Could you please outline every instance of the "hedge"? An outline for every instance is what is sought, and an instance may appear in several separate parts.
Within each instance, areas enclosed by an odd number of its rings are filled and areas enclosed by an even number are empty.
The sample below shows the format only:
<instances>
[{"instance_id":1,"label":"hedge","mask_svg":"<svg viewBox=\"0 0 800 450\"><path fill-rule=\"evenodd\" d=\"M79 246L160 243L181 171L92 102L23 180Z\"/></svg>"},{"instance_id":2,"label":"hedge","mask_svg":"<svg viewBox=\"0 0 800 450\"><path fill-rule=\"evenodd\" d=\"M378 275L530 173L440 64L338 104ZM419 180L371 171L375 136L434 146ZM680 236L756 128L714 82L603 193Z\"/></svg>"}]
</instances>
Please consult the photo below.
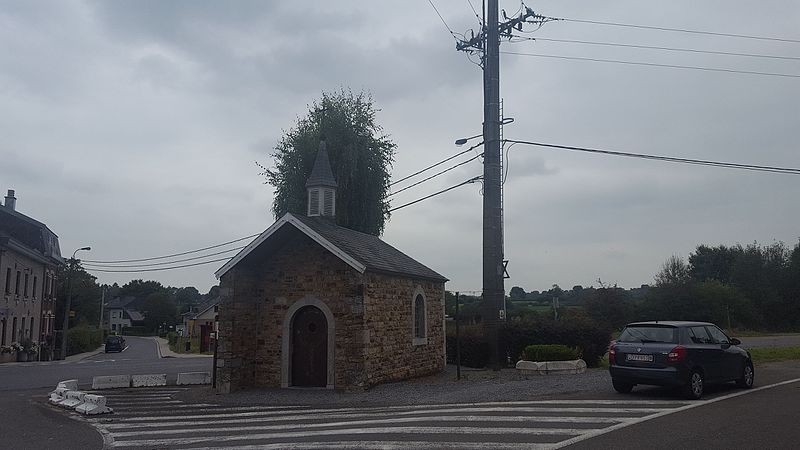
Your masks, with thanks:
<instances>
[{"instance_id":1,"label":"hedge","mask_svg":"<svg viewBox=\"0 0 800 450\"><path fill-rule=\"evenodd\" d=\"M72 355L97 350L104 342L104 330L85 326L71 327L67 332L67 355Z\"/></svg>"},{"instance_id":2,"label":"hedge","mask_svg":"<svg viewBox=\"0 0 800 450\"><path fill-rule=\"evenodd\" d=\"M600 359L605 353L611 337L608 329L597 324L588 318L578 315L557 320L541 317L529 317L525 319L506 322L500 332L501 345L505 353L500 357L512 364L524 357L524 349L530 345L559 344L578 349L581 357L589 367L596 367ZM479 368L486 367L489 361L489 348L480 325L461 326L461 364L468 367ZM446 335L447 343L447 363L455 363L456 346L454 328L454 324L449 323Z\"/></svg>"},{"instance_id":3,"label":"hedge","mask_svg":"<svg viewBox=\"0 0 800 450\"><path fill-rule=\"evenodd\" d=\"M530 345L524 348L524 359L530 361L568 361L580 359L580 354L579 349L557 344L547 344L543 345Z\"/></svg>"}]
</instances>

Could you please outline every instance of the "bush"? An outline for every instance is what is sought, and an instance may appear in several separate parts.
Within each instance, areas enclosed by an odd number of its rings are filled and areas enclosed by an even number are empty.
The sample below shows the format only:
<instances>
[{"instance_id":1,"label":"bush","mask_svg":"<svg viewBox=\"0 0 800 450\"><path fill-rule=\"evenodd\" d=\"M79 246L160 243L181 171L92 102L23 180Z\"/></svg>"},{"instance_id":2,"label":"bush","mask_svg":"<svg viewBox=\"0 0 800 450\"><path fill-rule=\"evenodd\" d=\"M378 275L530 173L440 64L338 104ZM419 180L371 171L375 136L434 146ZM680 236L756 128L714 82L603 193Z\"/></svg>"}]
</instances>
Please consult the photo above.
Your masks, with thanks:
<instances>
[{"instance_id":1,"label":"bush","mask_svg":"<svg viewBox=\"0 0 800 450\"><path fill-rule=\"evenodd\" d=\"M77 326L79 327L70 328L67 332L67 355L71 355L93 351L103 345L104 334L103 330L86 326Z\"/></svg>"},{"instance_id":2,"label":"bush","mask_svg":"<svg viewBox=\"0 0 800 450\"><path fill-rule=\"evenodd\" d=\"M152 336L156 334L143 326L133 326L124 328L120 334L124 335L133 336Z\"/></svg>"},{"instance_id":3,"label":"bush","mask_svg":"<svg viewBox=\"0 0 800 450\"><path fill-rule=\"evenodd\" d=\"M547 344L543 345L528 345L524 350L525 360L532 361L566 361L577 360L581 356L578 349L569 347L564 345L554 344Z\"/></svg>"},{"instance_id":4,"label":"bush","mask_svg":"<svg viewBox=\"0 0 800 450\"><path fill-rule=\"evenodd\" d=\"M478 325L461 326L460 332L461 348L461 365L474 368L482 368L486 366L489 360L489 345L483 335L482 327ZM452 328L448 326L446 336L447 363L456 364L456 341L454 323Z\"/></svg>"}]
</instances>

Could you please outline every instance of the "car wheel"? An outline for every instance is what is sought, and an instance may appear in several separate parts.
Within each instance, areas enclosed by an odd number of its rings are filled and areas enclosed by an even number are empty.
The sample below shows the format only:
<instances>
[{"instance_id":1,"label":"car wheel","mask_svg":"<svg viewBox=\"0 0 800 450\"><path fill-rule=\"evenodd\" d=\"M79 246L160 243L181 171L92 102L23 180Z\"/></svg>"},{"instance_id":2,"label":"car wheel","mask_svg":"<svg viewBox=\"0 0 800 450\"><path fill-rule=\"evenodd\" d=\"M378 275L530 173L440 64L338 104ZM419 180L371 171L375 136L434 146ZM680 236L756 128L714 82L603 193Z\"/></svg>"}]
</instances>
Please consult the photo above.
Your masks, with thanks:
<instances>
[{"instance_id":1,"label":"car wheel","mask_svg":"<svg viewBox=\"0 0 800 450\"><path fill-rule=\"evenodd\" d=\"M752 388L754 380L754 371L753 366L751 361L747 361L744 365L741 376L736 382L737 386L747 389Z\"/></svg>"},{"instance_id":2,"label":"car wheel","mask_svg":"<svg viewBox=\"0 0 800 450\"><path fill-rule=\"evenodd\" d=\"M612 380L612 384L614 389L618 392L621 393L626 394L631 392L634 385L632 383L628 383L622 382L616 380Z\"/></svg>"},{"instance_id":3,"label":"car wheel","mask_svg":"<svg viewBox=\"0 0 800 450\"><path fill-rule=\"evenodd\" d=\"M701 398L704 391L704 380L703 375L699 371L693 370L690 374L687 383L685 387L685 394L688 399L696 400Z\"/></svg>"}]
</instances>

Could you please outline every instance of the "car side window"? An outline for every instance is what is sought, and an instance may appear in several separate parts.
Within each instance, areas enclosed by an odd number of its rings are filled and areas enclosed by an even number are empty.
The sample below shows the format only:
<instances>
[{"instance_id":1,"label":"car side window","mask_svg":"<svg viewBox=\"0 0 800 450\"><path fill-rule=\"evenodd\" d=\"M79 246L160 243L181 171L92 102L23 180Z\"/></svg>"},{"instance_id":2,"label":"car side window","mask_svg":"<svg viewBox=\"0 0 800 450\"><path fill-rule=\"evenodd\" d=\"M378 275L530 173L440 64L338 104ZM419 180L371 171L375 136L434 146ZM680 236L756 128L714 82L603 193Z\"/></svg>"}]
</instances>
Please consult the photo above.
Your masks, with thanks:
<instances>
[{"instance_id":1,"label":"car side window","mask_svg":"<svg viewBox=\"0 0 800 450\"><path fill-rule=\"evenodd\" d=\"M707 326L707 330L712 339L713 343L718 344L730 344L729 339L720 329L715 326Z\"/></svg>"},{"instance_id":2,"label":"car side window","mask_svg":"<svg viewBox=\"0 0 800 450\"><path fill-rule=\"evenodd\" d=\"M688 331L689 332L689 336L693 343L698 344L705 344L712 343L706 330L705 327L690 327Z\"/></svg>"}]
</instances>

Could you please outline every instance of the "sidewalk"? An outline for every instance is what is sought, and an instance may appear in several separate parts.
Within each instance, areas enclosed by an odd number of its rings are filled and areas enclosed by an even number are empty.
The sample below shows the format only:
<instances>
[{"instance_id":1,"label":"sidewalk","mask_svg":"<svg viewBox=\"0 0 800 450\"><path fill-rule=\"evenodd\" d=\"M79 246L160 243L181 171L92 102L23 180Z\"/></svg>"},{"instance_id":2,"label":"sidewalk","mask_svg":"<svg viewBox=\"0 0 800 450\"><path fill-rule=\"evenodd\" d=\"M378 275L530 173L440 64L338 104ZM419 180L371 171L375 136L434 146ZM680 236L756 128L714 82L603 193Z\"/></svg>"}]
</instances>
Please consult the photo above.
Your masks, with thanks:
<instances>
[{"instance_id":1,"label":"sidewalk","mask_svg":"<svg viewBox=\"0 0 800 450\"><path fill-rule=\"evenodd\" d=\"M177 353L172 351L169 347L168 340L160 337L152 337L156 341L159 357L162 358L209 358L214 356L212 355L201 354L185 353Z\"/></svg>"},{"instance_id":2,"label":"sidewalk","mask_svg":"<svg viewBox=\"0 0 800 450\"><path fill-rule=\"evenodd\" d=\"M105 347L101 346L96 350L82 353L69 356L63 360L56 360L40 361L36 360L22 361L11 361L2 363L3 366L25 365L36 364L64 364L83 360L90 357L103 352Z\"/></svg>"}]
</instances>

